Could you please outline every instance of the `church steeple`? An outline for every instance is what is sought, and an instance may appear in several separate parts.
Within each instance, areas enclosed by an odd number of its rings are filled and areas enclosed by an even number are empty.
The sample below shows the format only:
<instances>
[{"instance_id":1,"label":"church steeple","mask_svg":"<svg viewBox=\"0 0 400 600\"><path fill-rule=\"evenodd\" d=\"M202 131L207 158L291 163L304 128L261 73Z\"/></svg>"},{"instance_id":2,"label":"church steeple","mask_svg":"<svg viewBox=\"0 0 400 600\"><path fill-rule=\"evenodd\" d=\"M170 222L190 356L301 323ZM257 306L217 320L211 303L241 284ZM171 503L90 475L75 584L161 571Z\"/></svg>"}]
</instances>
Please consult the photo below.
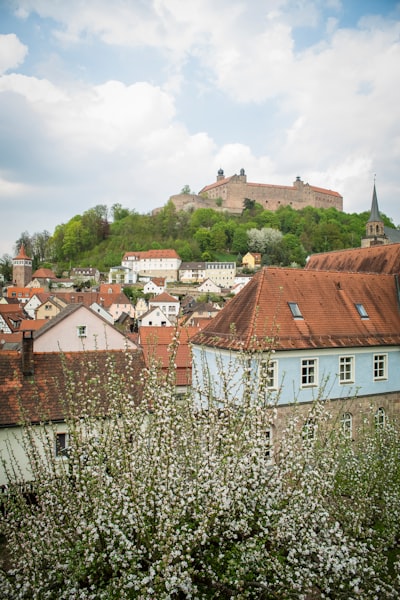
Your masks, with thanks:
<instances>
[{"instance_id":1,"label":"church steeple","mask_svg":"<svg viewBox=\"0 0 400 600\"><path fill-rule=\"evenodd\" d=\"M374 183L370 216L366 225L366 237L362 241L362 247L365 247L384 244L388 242L385 232L384 224L380 215L378 204L375 181Z\"/></svg>"}]
</instances>

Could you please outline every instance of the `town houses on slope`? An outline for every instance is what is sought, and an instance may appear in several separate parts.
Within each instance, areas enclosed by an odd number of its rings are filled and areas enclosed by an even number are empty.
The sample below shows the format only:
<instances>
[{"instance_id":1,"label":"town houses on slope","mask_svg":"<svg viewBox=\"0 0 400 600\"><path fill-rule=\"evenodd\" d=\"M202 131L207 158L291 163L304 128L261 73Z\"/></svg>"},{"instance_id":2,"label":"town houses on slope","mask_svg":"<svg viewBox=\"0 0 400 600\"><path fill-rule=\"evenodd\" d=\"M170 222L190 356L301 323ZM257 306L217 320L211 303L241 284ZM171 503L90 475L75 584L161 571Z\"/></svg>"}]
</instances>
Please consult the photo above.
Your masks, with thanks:
<instances>
[{"instance_id":1,"label":"town houses on slope","mask_svg":"<svg viewBox=\"0 0 400 600\"><path fill-rule=\"evenodd\" d=\"M362 247L311 256L305 269L265 268L245 280L241 290L228 301L221 311L209 303L199 304L191 297L180 303L166 288L167 275L146 274L149 293L156 294L150 307L141 297L140 326L137 333L122 332L113 327L119 315L109 313L113 303L120 309L123 304L121 285L106 283L95 292L46 292L38 286L32 294L6 298L9 303L0 303L0 440L3 449L20 435L18 401L30 408L28 413L35 422L32 390L38 388L50 404L49 417L56 422L62 443L66 443L68 433L59 407L64 391L57 392L48 367L55 379L62 377L59 365L64 354L70 362L70 366L80 381L90 381L90 373L84 369L84 356L99 357L115 354L123 378L126 361L133 360L137 368L135 382L139 381L141 369L156 361L165 375L177 331L183 345L174 362L177 394L183 393L192 387L199 406L204 408L212 397L222 405L227 396L238 399L241 393L241 375L245 370L256 382L260 367L267 370L260 390L267 407L276 402L278 413L275 430L269 432L270 440L279 435L294 404L306 423L308 410L316 396L328 397L347 436L352 437L362 419L370 417L380 426L400 415L400 243L395 243L396 230L383 229L374 188L371 213ZM22 248L15 260L15 281L18 289L25 290L32 276L31 261ZM155 265L155 272L164 259L158 255ZM200 268L198 263L192 270L198 278ZM100 379L107 372L100 367Z\"/></svg>"}]
</instances>

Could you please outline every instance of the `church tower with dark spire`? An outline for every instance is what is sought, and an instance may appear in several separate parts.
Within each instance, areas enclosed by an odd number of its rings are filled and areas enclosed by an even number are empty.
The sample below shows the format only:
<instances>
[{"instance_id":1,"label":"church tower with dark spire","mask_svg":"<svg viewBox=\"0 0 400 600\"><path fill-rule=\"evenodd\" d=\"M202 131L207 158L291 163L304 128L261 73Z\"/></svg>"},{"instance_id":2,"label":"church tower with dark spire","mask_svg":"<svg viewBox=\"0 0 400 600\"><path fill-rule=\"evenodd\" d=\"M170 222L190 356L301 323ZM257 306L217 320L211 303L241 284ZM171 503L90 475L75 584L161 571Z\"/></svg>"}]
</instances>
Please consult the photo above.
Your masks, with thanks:
<instances>
[{"instance_id":1,"label":"church tower with dark spire","mask_svg":"<svg viewBox=\"0 0 400 600\"><path fill-rule=\"evenodd\" d=\"M390 241L386 235L384 223L380 215L376 191L376 186L374 181L373 193L370 216L366 225L366 235L361 242L361 247L368 247L390 243Z\"/></svg>"}]
</instances>

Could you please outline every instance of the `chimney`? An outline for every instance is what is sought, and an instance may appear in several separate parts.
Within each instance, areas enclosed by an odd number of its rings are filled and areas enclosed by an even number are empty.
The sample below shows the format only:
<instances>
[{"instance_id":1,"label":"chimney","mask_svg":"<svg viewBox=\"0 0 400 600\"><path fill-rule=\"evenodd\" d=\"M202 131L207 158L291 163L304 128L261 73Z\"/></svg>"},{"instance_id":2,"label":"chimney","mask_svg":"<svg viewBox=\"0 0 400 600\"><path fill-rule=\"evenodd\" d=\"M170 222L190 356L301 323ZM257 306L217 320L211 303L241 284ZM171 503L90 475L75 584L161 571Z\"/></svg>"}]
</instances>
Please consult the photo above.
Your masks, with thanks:
<instances>
[{"instance_id":1,"label":"chimney","mask_svg":"<svg viewBox=\"0 0 400 600\"><path fill-rule=\"evenodd\" d=\"M34 374L34 366L33 343L33 330L22 331L23 335L22 340L22 372L24 376L29 376Z\"/></svg>"}]
</instances>

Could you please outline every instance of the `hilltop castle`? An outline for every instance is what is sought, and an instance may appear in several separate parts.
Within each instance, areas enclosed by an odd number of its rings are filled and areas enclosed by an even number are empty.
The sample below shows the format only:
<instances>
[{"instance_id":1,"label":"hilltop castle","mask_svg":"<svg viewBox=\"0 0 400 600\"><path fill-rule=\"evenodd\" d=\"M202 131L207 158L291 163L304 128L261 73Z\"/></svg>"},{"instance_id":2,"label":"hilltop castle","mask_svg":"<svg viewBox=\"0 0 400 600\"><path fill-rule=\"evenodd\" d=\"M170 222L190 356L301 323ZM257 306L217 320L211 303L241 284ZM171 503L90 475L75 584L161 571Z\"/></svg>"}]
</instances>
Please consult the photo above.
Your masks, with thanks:
<instances>
[{"instance_id":1,"label":"hilltop castle","mask_svg":"<svg viewBox=\"0 0 400 600\"><path fill-rule=\"evenodd\" d=\"M243 205L245 199L253 200L267 210L276 210L281 206L289 205L298 210L310 205L316 208L328 208L333 207L341 211L343 210L343 197L337 192L313 186L303 182L298 176L292 186L283 186L248 182L244 169L239 170L241 174L225 177L223 169L218 170L216 182L202 188L198 194L187 194L183 193L171 196L170 199L178 210L183 210L203 208L210 208L227 211L233 213L242 213Z\"/></svg>"}]
</instances>

